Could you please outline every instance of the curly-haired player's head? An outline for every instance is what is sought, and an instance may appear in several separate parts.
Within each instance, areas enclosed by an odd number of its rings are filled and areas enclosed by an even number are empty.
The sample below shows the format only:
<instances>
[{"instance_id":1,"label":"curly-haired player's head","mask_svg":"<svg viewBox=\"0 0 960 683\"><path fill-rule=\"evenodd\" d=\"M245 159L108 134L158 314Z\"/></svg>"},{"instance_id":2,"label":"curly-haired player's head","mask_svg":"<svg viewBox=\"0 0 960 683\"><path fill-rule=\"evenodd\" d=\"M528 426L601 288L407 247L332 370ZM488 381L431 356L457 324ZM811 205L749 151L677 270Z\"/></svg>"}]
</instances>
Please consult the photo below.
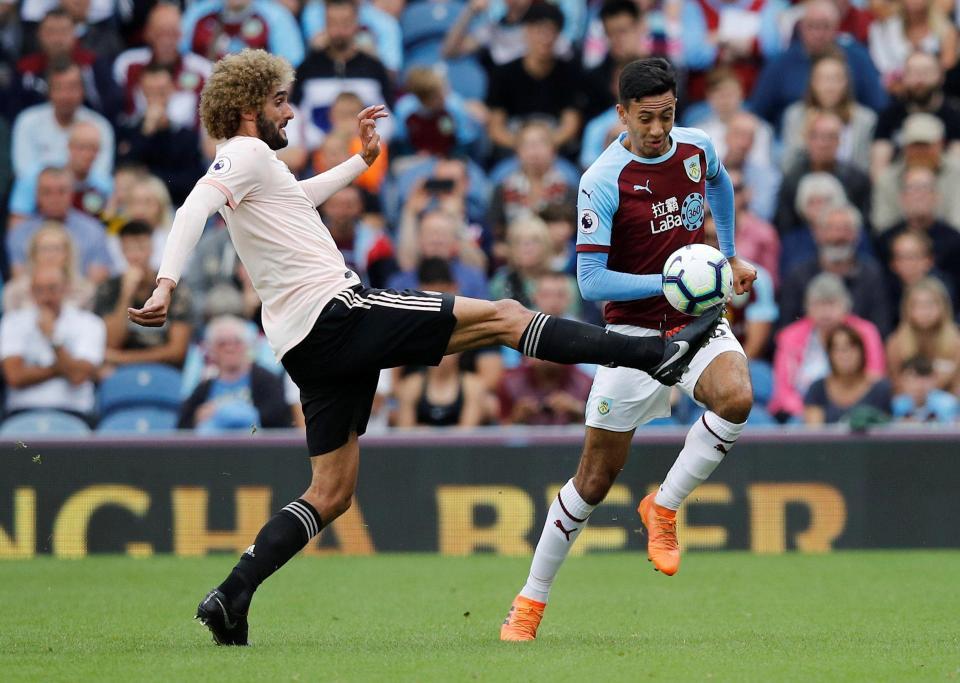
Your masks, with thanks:
<instances>
[{"instance_id":1,"label":"curly-haired player's head","mask_svg":"<svg viewBox=\"0 0 960 683\"><path fill-rule=\"evenodd\" d=\"M254 134L275 151L288 145L284 127L294 116L288 102L289 88L295 77L294 69L285 59L262 50L245 49L239 53L226 56L217 63L201 94L200 109L201 120L208 133L215 139L227 139L239 134Z\"/></svg>"},{"instance_id":2,"label":"curly-haired player's head","mask_svg":"<svg viewBox=\"0 0 960 683\"><path fill-rule=\"evenodd\" d=\"M647 58L631 62L624 66L619 78L619 98L617 109L621 122L627 127L629 148L635 155L651 158L659 157L670 149L671 143L669 135L674 123L676 107L676 76L673 68L667 60L660 58Z\"/></svg>"}]
</instances>

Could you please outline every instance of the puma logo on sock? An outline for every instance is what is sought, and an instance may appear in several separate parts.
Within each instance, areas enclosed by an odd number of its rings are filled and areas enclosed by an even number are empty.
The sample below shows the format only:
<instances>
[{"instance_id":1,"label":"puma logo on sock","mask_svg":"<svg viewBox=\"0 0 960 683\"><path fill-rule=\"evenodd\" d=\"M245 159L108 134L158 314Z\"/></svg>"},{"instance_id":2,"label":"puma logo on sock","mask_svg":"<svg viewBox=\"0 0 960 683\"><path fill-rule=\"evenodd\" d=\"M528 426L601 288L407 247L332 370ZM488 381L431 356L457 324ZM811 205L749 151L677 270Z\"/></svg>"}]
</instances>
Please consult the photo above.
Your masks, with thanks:
<instances>
[{"instance_id":1,"label":"puma logo on sock","mask_svg":"<svg viewBox=\"0 0 960 683\"><path fill-rule=\"evenodd\" d=\"M570 540L570 534L578 529L575 527L569 530L565 529L558 518L555 522L555 526L563 532L568 543Z\"/></svg>"}]
</instances>

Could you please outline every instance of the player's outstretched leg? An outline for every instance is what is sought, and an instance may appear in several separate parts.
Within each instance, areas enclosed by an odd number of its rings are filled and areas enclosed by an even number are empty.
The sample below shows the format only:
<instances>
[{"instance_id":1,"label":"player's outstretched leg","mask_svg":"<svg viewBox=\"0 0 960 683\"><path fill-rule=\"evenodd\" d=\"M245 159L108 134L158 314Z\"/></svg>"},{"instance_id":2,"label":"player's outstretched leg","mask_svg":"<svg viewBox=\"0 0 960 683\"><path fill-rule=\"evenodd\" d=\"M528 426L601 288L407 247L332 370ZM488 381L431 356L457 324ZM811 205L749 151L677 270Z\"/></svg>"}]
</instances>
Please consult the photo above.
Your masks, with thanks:
<instances>
[{"instance_id":1,"label":"player's outstretched leg","mask_svg":"<svg viewBox=\"0 0 960 683\"><path fill-rule=\"evenodd\" d=\"M247 645L248 611L254 593L260 584L295 555L328 524L349 509L356 486L359 457L357 436L354 432L346 444L331 452L311 458L312 484L301 497L285 506L264 525L251 545L243 554L227 578L216 588L210 591L198 607L196 618L209 628L217 645Z\"/></svg>"},{"instance_id":2,"label":"player's outstretched leg","mask_svg":"<svg viewBox=\"0 0 960 683\"><path fill-rule=\"evenodd\" d=\"M563 486L549 508L543 530L535 551L526 583L516 597L501 627L500 639L506 641L525 641L534 640L548 601L552 583L576 539L585 527L592 512L606 496L626 461L634 430L619 433L587 426L584 448L576 476Z\"/></svg>"},{"instance_id":3,"label":"player's outstretched leg","mask_svg":"<svg viewBox=\"0 0 960 683\"><path fill-rule=\"evenodd\" d=\"M486 301L457 297L453 308L457 323L446 350L451 353L497 344L508 345L526 355L549 361L566 364L588 363L632 368L645 371L662 384L673 385L678 381L695 354L711 336L722 316L722 308L712 309L662 338L628 336L585 323L529 311L514 300Z\"/></svg>"},{"instance_id":4,"label":"player's outstretched leg","mask_svg":"<svg viewBox=\"0 0 960 683\"><path fill-rule=\"evenodd\" d=\"M650 494L641 501L638 512L648 534L648 557L658 571L668 575L674 575L679 569L681 555L676 530L676 511L693 490L710 476L736 442L744 427L752 406L752 390L746 360L741 352L729 351L716 356L700 376L695 387L695 397L710 408L690 428L682 450L657 492Z\"/></svg>"}]
</instances>

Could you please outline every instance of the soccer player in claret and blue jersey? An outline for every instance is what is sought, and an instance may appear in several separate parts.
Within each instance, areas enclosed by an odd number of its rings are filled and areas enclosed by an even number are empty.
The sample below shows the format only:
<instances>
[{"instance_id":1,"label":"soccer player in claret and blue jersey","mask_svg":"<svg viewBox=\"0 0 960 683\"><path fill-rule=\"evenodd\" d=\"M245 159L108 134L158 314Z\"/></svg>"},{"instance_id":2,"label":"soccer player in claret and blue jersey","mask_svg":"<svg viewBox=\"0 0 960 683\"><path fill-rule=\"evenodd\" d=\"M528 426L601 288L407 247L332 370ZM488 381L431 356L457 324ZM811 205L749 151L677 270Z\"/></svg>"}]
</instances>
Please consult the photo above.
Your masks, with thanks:
<instances>
[{"instance_id":1,"label":"soccer player in claret and blue jersey","mask_svg":"<svg viewBox=\"0 0 960 683\"><path fill-rule=\"evenodd\" d=\"M674 71L666 60L651 57L625 65L619 81L618 116L627 128L584 173L579 187L578 279L584 299L609 301L604 312L610 330L633 336L652 337L684 324L690 318L671 307L662 294L662 270L667 257L682 246L703 242L705 197L714 215L720 247L732 266L736 293L750 291L757 271L734 253L734 189L707 134L697 129L674 127L676 88ZM595 508L605 497L627 459L635 429L644 423L670 414L670 388L652 381L648 375L628 368L599 367L587 404L585 444L576 475L563 487L549 509L526 584L515 599L501 630L501 640L534 640L557 571ZM753 404L745 353L723 320L708 343L697 352L676 386L708 410L692 425L679 456L657 492L642 499L638 511L648 534L648 556L657 570L671 576L679 569L680 553L676 532L676 511L695 487L707 479L739 437Z\"/></svg>"}]
</instances>

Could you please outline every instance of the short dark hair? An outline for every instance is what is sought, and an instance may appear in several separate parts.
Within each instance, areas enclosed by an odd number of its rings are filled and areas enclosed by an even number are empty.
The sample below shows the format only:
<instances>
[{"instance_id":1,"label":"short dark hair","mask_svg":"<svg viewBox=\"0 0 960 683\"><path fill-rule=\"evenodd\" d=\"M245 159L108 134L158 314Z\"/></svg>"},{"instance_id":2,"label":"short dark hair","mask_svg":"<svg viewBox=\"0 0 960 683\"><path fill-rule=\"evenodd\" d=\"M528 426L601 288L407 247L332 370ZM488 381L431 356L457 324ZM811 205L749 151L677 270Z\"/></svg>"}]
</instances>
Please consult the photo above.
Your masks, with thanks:
<instances>
[{"instance_id":1,"label":"short dark hair","mask_svg":"<svg viewBox=\"0 0 960 683\"><path fill-rule=\"evenodd\" d=\"M66 73L75 69L80 71L80 66L69 57L64 55L56 57L49 62L46 73L46 79L49 84L53 77Z\"/></svg>"},{"instance_id":2,"label":"short dark hair","mask_svg":"<svg viewBox=\"0 0 960 683\"><path fill-rule=\"evenodd\" d=\"M641 15L640 11L636 3L632 0L605 0L600 10L599 15L601 22L605 21L610 18L624 14L629 14L633 20L639 19Z\"/></svg>"},{"instance_id":3,"label":"short dark hair","mask_svg":"<svg viewBox=\"0 0 960 683\"><path fill-rule=\"evenodd\" d=\"M120 238L148 235L148 236L153 234L153 229L150 225L143 221L137 220L130 220L121 227L118 233Z\"/></svg>"},{"instance_id":4,"label":"short dark hair","mask_svg":"<svg viewBox=\"0 0 960 683\"><path fill-rule=\"evenodd\" d=\"M537 214L545 223L564 222L575 224L577 219L576 214L568 205L560 202L552 202L543 207Z\"/></svg>"},{"instance_id":5,"label":"short dark hair","mask_svg":"<svg viewBox=\"0 0 960 683\"><path fill-rule=\"evenodd\" d=\"M445 259L434 257L423 259L418 267L417 274L418 282L422 287L424 283L431 284L437 284L450 285L455 284L455 282L449 262Z\"/></svg>"},{"instance_id":6,"label":"short dark hair","mask_svg":"<svg viewBox=\"0 0 960 683\"><path fill-rule=\"evenodd\" d=\"M150 62L145 65L141 73L143 75L150 74L165 73L169 75L173 78L174 74L173 70L171 67L154 62Z\"/></svg>"},{"instance_id":7,"label":"short dark hair","mask_svg":"<svg viewBox=\"0 0 960 683\"><path fill-rule=\"evenodd\" d=\"M522 19L522 24L528 24L548 21L554 24L558 32L563 30L564 22L564 17L560 9L552 3L539 0L535 0L530 6Z\"/></svg>"},{"instance_id":8,"label":"short dark hair","mask_svg":"<svg viewBox=\"0 0 960 683\"><path fill-rule=\"evenodd\" d=\"M41 19L39 23L42 25L44 23L49 19L63 18L67 19L72 23L76 24L74 17L65 9L58 6L47 12Z\"/></svg>"},{"instance_id":9,"label":"short dark hair","mask_svg":"<svg viewBox=\"0 0 960 683\"><path fill-rule=\"evenodd\" d=\"M670 92L675 95L677 91L676 74L670 62L663 58L653 57L633 61L624 66L621 72L619 82L619 100L622 105L626 105L635 100L639 100L645 97L664 94Z\"/></svg>"}]
</instances>

